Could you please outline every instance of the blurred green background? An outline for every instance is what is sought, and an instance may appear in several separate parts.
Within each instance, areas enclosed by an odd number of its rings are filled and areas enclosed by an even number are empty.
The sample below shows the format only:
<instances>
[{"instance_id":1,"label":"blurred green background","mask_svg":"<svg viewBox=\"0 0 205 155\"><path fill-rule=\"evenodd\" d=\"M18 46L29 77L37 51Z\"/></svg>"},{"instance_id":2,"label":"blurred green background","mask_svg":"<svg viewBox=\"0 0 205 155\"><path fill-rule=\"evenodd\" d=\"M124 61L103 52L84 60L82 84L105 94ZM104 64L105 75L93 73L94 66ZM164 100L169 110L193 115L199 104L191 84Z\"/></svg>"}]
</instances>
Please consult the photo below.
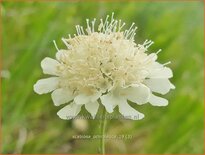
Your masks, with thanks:
<instances>
[{"instance_id":1,"label":"blurred green background","mask_svg":"<svg viewBox=\"0 0 205 155\"><path fill-rule=\"evenodd\" d=\"M141 121L119 120L110 120L108 123L107 134L112 135L132 135L132 139L116 139L106 141L106 153L147 153L145 154L183 153L203 154L204 150L204 92L203 88L204 84L204 54L204 47L203 43L204 39L203 2L4 2L1 4L2 24L2 61L3 67L1 72L2 80L2 153L98 153L99 139L91 140L75 139L71 136L81 134L87 135L99 134L99 120L66 121L59 119L56 113L60 108L54 106L51 100L50 94L40 96L34 93L33 88L34 83L39 79L46 76L42 73L40 66L41 60L47 56L54 57L56 50L53 44L52 40L56 40L60 48L65 48L61 41L61 37L66 37L68 33L73 34L75 31L75 24L85 25L85 18L101 18L115 11L115 18L124 20L129 25L134 21L138 27L136 38L136 43L141 43L146 39L151 39L156 43L150 48L150 52L156 52L161 47L162 51L159 55L159 62L164 63L170 60L172 62L169 66L173 69L174 76L171 80L177 88L165 96L169 101L168 107L154 107L149 104L141 106L133 105L137 109L145 114L145 118Z\"/></svg>"}]
</instances>

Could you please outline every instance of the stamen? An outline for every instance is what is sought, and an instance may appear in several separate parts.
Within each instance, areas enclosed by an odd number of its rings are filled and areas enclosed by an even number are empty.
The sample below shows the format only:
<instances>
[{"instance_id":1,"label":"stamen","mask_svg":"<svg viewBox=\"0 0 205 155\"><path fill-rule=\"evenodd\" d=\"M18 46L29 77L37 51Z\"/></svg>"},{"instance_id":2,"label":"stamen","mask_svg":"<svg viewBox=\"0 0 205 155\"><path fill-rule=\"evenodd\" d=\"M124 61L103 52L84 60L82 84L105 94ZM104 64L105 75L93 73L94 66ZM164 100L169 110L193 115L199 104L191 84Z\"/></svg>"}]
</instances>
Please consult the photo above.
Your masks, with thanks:
<instances>
[{"instance_id":1,"label":"stamen","mask_svg":"<svg viewBox=\"0 0 205 155\"><path fill-rule=\"evenodd\" d=\"M62 40L68 49L72 49L70 44L68 44L66 39L64 38L60 39Z\"/></svg>"},{"instance_id":2,"label":"stamen","mask_svg":"<svg viewBox=\"0 0 205 155\"><path fill-rule=\"evenodd\" d=\"M103 21L104 20L100 19L100 23L98 27L98 31L102 32L103 25Z\"/></svg>"},{"instance_id":3,"label":"stamen","mask_svg":"<svg viewBox=\"0 0 205 155\"><path fill-rule=\"evenodd\" d=\"M130 32L127 35L126 37L128 40L129 36L132 36L133 33L135 33L135 31L136 31L137 27L135 27L135 28L130 30ZM129 31L129 30L128 31ZM131 38L131 37L130 37Z\"/></svg>"},{"instance_id":4,"label":"stamen","mask_svg":"<svg viewBox=\"0 0 205 155\"><path fill-rule=\"evenodd\" d=\"M135 24L134 22L133 22L128 31L129 32Z\"/></svg>"},{"instance_id":5,"label":"stamen","mask_svg":"<svg viewBox=\"0 0 205 155\"><path fill-rule=\"evenodd\" d=\"M148 48L153 44L155 43L152 41L146 46L144 47Z\"/></svg>"},{"instance_id":6,"label":"stamen","mask_svg":"<svg viewBox=\"0 0 205 155\"><path fill-rule=\"evenodd\" d=\"M107 34L111 33L115 25L114 25L116 21L113 19L112 19L110 23L108 24L107 31L106 29ZM112 16L112 18L113 18L113 17Z\"/></svg>"},{"instance_id":7,"label":"stamen","mask_svg":"<svg viewBox=\"0 0 205 155\"><path fill-rule=\"evenodd\" d=\"M114 12L112 12L111 19L111 23L114 19Z\"/></svg>"},{"instance_id":8,"label":"stamen","mask_svg":"<svg viewBox=\"0 0 205 155\"><path fill-rule=\"evenodd\" d=\"M143 45L146 49L150 47L154 42L150 40L145 40L145 43L144 41Z\"/></svg>"},{"instance_id":9,"label":"stamen","mask_svg":"<svg viewBox=\"0 0 205 155\"><path fill-rule=\"evenodd\" d=\"M92 32L95 32L95 28L94 25L95 27L96 18L94 18L92 22Z\"/></svg>"},{"instance_id":10,"label":"stamen","mask_svg":"<svg viewBox=\"0 0 205 155\"><path fill-rule=\"evenodd\" d=\"M100 25L98 27L98 31L100 31L101 32L103 25L101 22Z\"/></svg>"},{"instance_id":11,"label":"stamen","mask_svg":"<svg viewBox=\"0 0 205 155\"><path fill-rule=\"evenodd\" d=\"M58 52L59 50L59 49L57 45L55 40L53 40L54 45L57 50Z\"/></svg>"},{"instance_id":12,"label":"stamen","mask_svg":"<svg viewBox=\"0 0 205 155\"><path fill-rule=\"evenodd\" d=\"M83 35L85 35L85 33L82 25L80 28Z\"/></svg>"},{"instance_id":13,"label":"stamen","mask_svg":"<svg viewBox=\"0 0 205 155\"><path fill-rule=\"evenodd\" d=\"M90 24L89 23L89 19L86 19L87 26L86 30L89 35L91 32Z\"/></svg>"},{"instance_id":14,"label":"stamen","mask_svg":"<svg viewBox=\"0 0 205 155\"><path fill-rule=\"evenodd\" d=\"M159 49L156 53L157 54L161 52L163 50Z\"/></svg>"},{"instance_id":15,"label":"stamen","mask_svg":"<svg viewBox=\"0 0 205 155\"><path fill-rule=\"evenodd\" d=\"M79 42L78 38L76 34L74 34L74 38L73 39L76 43L77 45Z\"/></svg>"},{"instance_id":16,"label":"stamen","mask_svg":"<svg viewBox=\"0 0 205 155\"><path fill-rule=\"evenodd\" d=\"M122 30L121 29L127 24L125 23L124 22L121 26L121 19L120 21L119 28L118 32Z\"/></svg>"},{"instance_id":17,"label":"stamen","mask_svg":"<svg viewBox=\"0 0 205 155\"><path fill-rule=\"evenodd\" d=\"M133 41L136 34L137 33L133 33L130 38L131 40L132 41Z\"/></svg>"},{"instance_id":18,"label":"stamen","mask_svg":"<svg viewBox=\"0 0 205 155\"><path fill-rule=\"evenodd\" d=\"M167 61L169 62L163 64L163 66L165 66L171 63L171 61Z\"/></svg>"},{"instance_id":19,"label":"stamen","mask_svg":"<svg viewBox=\"0 0 205 155\"><path fill-rule=\"evenodd\" d=\"M80 27L81 26L77 25L76 26L77 35L81 35Z\"/></svg>"},{"instance_id":20,"label":"stamen","mask_svg":"<svg viewBox=\"0 0 205 155\"><path fill-rule=\"evenodd\" d=\"M113 32L116 32L117 28L117 25L118 21L116 20L113 25Z\"/></svg>"},{"instance_id":21,"label":"stamen","mask_svg":"<svg viewBox=\"0 0 205 155\"><path fill-rule=\"evenodd\" d=\"M103 30L104 34L107 28L107 26L109 22L107 21L109 17L109 15L107 15L103 26Z\"/></svg>"}]
</instances>

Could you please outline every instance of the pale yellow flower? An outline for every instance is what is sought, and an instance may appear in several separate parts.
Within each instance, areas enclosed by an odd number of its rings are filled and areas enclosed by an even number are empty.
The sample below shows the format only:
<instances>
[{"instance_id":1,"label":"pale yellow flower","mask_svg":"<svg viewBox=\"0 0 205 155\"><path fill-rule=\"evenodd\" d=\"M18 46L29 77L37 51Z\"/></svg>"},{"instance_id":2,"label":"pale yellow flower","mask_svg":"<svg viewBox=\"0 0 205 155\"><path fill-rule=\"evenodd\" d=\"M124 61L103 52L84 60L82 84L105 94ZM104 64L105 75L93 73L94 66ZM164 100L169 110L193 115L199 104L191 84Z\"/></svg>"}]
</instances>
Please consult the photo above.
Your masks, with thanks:
<instances>
[{"instance_id":1,"label":"pale yellow flower","mask_svg":"<svg viewBox=\"0 0 205 155\"><path fill-rule=\"evenodd\" d=\"M48 57L42 60L41 65L44 74L52 75L53 77L39 80L34 86L34 91L39 94L43 94L52 92L51 96L55 106L67 103L69 103L57 113L60 118L65 119L70 119L76 117L80 111L82 106L84 105L86 110L91 114L94 119L96 115L100 104L104 105L108 113L112 113L115 107L119 106L119 112L124 116L131 119L141 119L145 116L133 108L128 104L128 100L140 105L148 102L155 106L165 106L169 103L166 99L156 96L155 92L163 95L169 92L169 90L174 88L174 85L170 83L169 78L173 77L171 69L157 62L157 53L148 54L147 49L154 42L146 40L143 44L135 44L134 39L136 28L133 23L128 30L122 30L125 24L118 20L114 19L112 13L111 20L108 15L104 21L101 19L97 31L95 25L96 19L90 22L87 20L87 26L85 30L79 25L76 26L77 34L72 37L69 34L69 39L61 38L67 47L67 49L58 49L57 46L56 60Z\"/></svg>"}]
</instances>

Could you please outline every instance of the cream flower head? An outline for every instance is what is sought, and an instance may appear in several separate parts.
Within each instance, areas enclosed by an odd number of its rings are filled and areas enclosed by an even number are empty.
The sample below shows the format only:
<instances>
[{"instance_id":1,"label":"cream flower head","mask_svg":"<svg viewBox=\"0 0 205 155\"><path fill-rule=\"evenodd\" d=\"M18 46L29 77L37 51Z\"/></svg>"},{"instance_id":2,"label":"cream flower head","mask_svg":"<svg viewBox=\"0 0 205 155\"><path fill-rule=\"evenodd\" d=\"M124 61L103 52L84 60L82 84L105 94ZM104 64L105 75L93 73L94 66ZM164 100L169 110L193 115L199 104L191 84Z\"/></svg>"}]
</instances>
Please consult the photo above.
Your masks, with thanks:
<instances>
[{"instance_id":1,"label":"cream flower head","mask_svg":"<svg viewBox=\"0 0 205 155\"><path fill-rule=\"evenodd\" d=\"M96 31L95 19L91 22L87 19L87 25L86 29L78 25L76 27L77 33L72 38L69 34L69 39L61 38L67 47L67 49L58 49L55 43L57 51L56 56L56 60L48 57L42 60L41 65L44 74L52 75L53 77L38 80L34 87L34 91L39 94L43 94L52 92L51 97L55 105L58 106L62 104L69 103L56 114L62 119L70 119L76 117L80 111L82 106L84 105L86 110L91 114L93 118L96 116L100 103L104 106L107 112L112 113L115 107L118 106L120 113L125 117L135 120L144 118L144 115L133 108L128 104L128 100L137 104L140 105L144 104L148 102L152 105L157 106L166 106L169 102L165 99L155 95L155 93L164 94L168 93L170 89L174 89L174 85L170 83L169 78L173 77L171 69L165 66L167 64L161 64L157 62L157 55L160 51L150 54L146 53L149 46L154 42L146 40L143 44L135 44L134 39L136 28L133 23L129 29L123 30L125 24L120 20L114 19L113 13L109 21L109 14L105 20L100 19L100 23Z\"/></svg>"}]
</instances>

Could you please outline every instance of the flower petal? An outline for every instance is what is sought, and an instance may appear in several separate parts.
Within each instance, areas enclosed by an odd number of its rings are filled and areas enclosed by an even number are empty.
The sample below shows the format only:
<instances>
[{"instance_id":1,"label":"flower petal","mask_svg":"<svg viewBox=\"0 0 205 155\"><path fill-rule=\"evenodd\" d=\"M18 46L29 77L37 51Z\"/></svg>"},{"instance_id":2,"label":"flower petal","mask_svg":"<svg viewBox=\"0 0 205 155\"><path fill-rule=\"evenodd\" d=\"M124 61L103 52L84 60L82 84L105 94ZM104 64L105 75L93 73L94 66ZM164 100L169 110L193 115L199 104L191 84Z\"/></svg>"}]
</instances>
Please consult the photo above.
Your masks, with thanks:
<instances>
[{"instance_id":1,"label":"flower petal","mask_svg":"<svg viewBox=\"0 0 205 155\"><path fill-rule=\"evenodd\" d=\"M54 105L58 106L62 104L66 103L70 101L74 98L73 93L68 89L64 88L61 88L54 90L51 95L51 97L54 103Z\"/></svg>"},{"instance_id":2,"label":"flower petal","mask_svg":"<svg viewBox=\"0 0 205 155\"><path fill-rule=\"evenodd\" d=\"M101 102L105 107L107 112L112 113L114 108L115 108L116 104L117 106L118 101L116 97L114 97L112 93L109 93L100 97L101 101Z\"/></svg>"},{"instance_id":3,"label":"flower petal","mask_svg":"<svg viewBox=\"0 0 205 155\"><path fill-rule=\"evenodd\" d=\"M77 105L74 103L72 103L68 105L63 108L57 112L57 115L62 119L66 119L68 120L73 118L77 116L81 109L81 105Z\"/></svg>"},{"instance_id":4,"label":"flower petal","mask_svg":"<svg viewBox=\"0 0 205 155\"><path fill-rule=\"evenodd\" d=\"M123 91L126 91L127 96L126 96L128 100L132 101L133 102L138 104L142 104L147 103L151 92L150 93L150 89L144 85L137 85L139 86L134 86L133 88L133 86L126 89Z\"/></svg>"},{"instance_id":5,"label":"flower petal","mask_svg":"<svg viewBox=\"0 0 205 155\"><path fill-rule=\"evenodd\" d=\"M91 97L84 94L80 94L78 95L74 98L74 102L79 105L82 105L88 103L91 99Z\"/></svg>"},{"instance_id":6,"label":"flower petal","mask_svg":"<svg viewBox=\"0 0 205 155\"><path fill-rule=\"evenodd\" d=\"M101 95L101 94L102 93L99 92L95 93L95 94L91 96L91 102L95 102Z\"/></svg>"},{"instance_id":7,"label":"flower petal","mask_svg":"<svg viewBox=\"0 0 205 155\"><path fill-rule=\"evenodd\" d=\"M45 58L41 61L41 66L43 70L44 75L45 74L54 75L58 75L58 72L57 67L61 64L59 62L54 59L47 57Z\"/></svg>"},{"instance_id":8,"label":"flower petal","mask_svg":"<svg viewBox=\"0 0 205 155\"><path fill-rule=\"evenodd\" d=\"M149 103L153 105L154 106L167 106L168 104L168 100L165 99L154 95L152 94L151 94L149 99Z\"/></svg>"},{"instance_id":9,"label":"flower petal","mask_svg":"<svg viewBox=\"0 0 205 155\"><path fill-rule=\"evenodd\" d=\"M171 82L171 89L175 89L176 88Z\"/></svg>"},{"instance_id":10,"label":"flower petal","mask_svg":"<svg viewBox=\"0 0 205 155\"><path fill-rule=\"evenodd\" d=\"M125 99L122 99L118 105L119 107L119 111L125 118L135 120L139 120L143 118L144 118L144 114L141 113L137 111L129 105Z\"/></svg>"},{"instance_id":11,"label":"flower petal","mask_svg":"<svg viewBox=\"0 0 205 155\"><path fill-rule=\"evenodd\" d=\"M152 59L152 61L156 61L158 57L156 53L152 53L148 55L148 58Z\"/></svg>"},{"instance_id":12,"label":"flower petal","mask_svg":"<svg viewBox=\"0 0 205 155\"><path fill-rule=\"evenodd\" d=\"M34 85L34 91L39 94L43 94L48 93L58 88L59 82L59 78L57 77L49 77L51 78L42 79L38 80Z\"/></svg>"},{"instance_id":13,"label":"flower petal","mask_svg":"<svg viewBox=\"0 0 205 155\"><path fill-rule=\"evenodd\" d=\"M168 79L160 79L156 78L158 79L148 79L144 81L144 85L145 84L154 92L156 92L164 95L165 94L169 92L171 88L172 90L173 86Z\"/></svg>"},{"instance_id":14,"label":"flower petal","mask_svg":"<svg viewBox=\"0 0 205 155\"><path fill-rule=\"evenodd\" d=\"M97 113L99 107L99 103L96 101L94 102L90 102L86 104L85 105L86 110L92 115L93 119L94 119Z\"/></svg>"},{"instance_id":15,"label":"flower petal","mask_svg":"<svg viewBox=\"0 0 205 155\"><path fill-rule=\"evenodd\" d=\"M161 66L162 67L155 68L154 70L154 67L151 71L150 69L150 76L149 74L148 78L169 78L173 77L173 74L171 69L170 68Z\"/></svg>"}]
</instances>

